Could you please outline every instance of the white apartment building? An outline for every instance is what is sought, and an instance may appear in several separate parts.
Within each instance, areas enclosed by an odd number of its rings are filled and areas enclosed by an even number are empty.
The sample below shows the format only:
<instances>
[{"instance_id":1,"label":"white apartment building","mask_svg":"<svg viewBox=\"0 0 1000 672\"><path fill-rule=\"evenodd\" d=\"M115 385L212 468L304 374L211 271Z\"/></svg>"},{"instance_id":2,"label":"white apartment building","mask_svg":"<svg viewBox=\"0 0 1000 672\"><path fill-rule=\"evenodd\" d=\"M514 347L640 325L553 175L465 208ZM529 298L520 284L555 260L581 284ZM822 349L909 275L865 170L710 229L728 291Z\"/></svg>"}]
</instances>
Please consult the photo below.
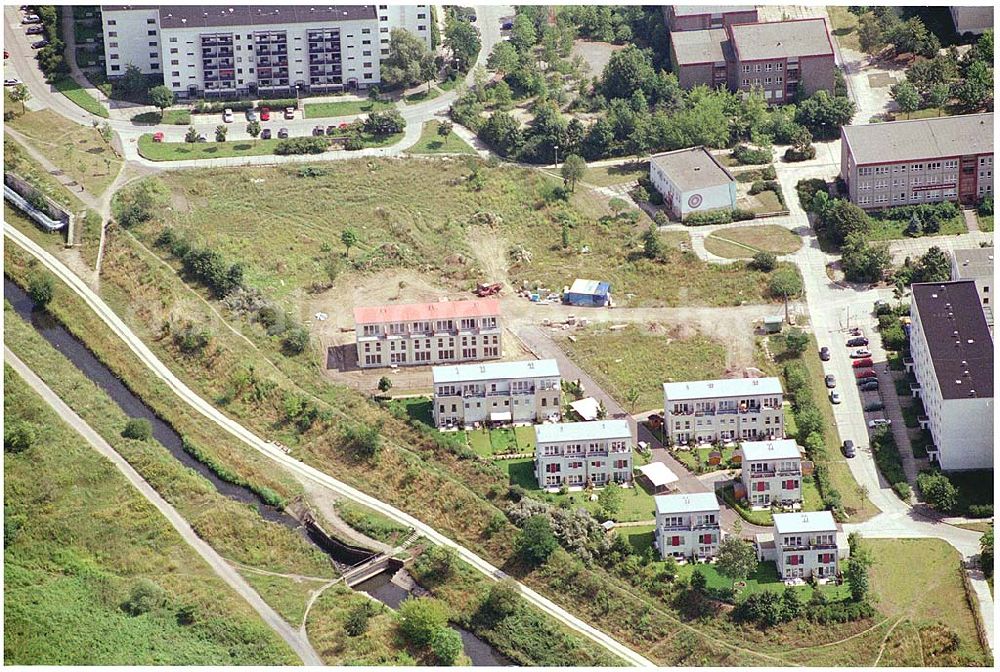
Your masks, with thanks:
<instances>
[{"instance_id":1,"label":"white apartment building","mask_svg":"<svg viewBox=\"0 0 1000 672\"><path fill-rule=\"evenodd\" d=\"M790 438L770 441L748 441L740 443L741 463L741 481L745 488L748 501L753 508L769 508L773 505L789 506L802 502L802 488L801 453L795 441Z\"/></svg>"},{"instance_id":2,"label":"white apartment building","mask_svg":"<svg viewBox=\"0 0 1000 672\"><path fill-rule=\"evenodd\" d=\"M563 423L548 423L535 426L536 446L536 476L540 488L581 488L589 485L599 487L611 482L627 484L632 482L632 449L633 441L629 423L625 420L598 420L585 422Z\"/></svg>"},{"instance_id":3,"label":"white apartment building","mask_svg":"<svg viewBox=\"0 0 1000 672\"><path fill-rule=\"evenodd\" d=\"M674 444L727 442L780 439L784 437L782 408L783 392L779 379L773 378L744 378L668 383L663 384L665 405L664 424L668 441Z\"/></svg>"},{"instance_id":4,"label":"white apartment building","mask_svg":"<svg viewBox=\"0 0 1000 672\"><path fill-rule=\"evenodd\" d=\"M994 423L993 339L984 314L975 282L971 279L942 283L916 283L912 285L911 322L909 336L913 371L919 384L918 394L923 403L925 415L918 418L922 426L928 428L935 444L927 453L945 470L993 469L993 429Z\"/></svg>"},{"instance_id":5,"label":"white apartment building","mask_svg":"<svg viewBox=\"0 0 1000 672\"><path fill-rule=\"evenodd\" d=\"M435 426L439 428L464 428L487 424L528 424L545 421L558 422L561 418L561 379L556 359L443 366L437 366L432 369L434 390L433 407Z\"/></svg>"},{"instance_id":6,"label":"white apartment building","mask_svg":"<svg viewBox=\"0 0 1000 672\"><path fill-rule=\"evenodd\" d=\"M500 302L496 299L478 299L474 300L364 307L354 308L358 365L362 368L393 366L433 365L449 362L478 361L501 358L502 354L502 328L500 314Z\"/></svg>"},{"instance_id":7,"label":"white apartment building","mask_svg":"<svg viewBox=\"0 0 1000 672\"><path fill-rule=\"evenodd\" d=\"M772 561L776 563L779 576L785 579L797 578L806 579L812 576L819 578L835 577L838 573L838 561L849 557L849 547L845 535L839 531L831 512L827 511L774 514L774 534L758 534L756 538L759 558L763 561Z\"/></svg>"},{"instance_id":8,"label":"white apartment building","mask_svg":"<svg viewBox=\"0 0 1000 672\"><path fill-rule=\"evenodd\" d=\"M676 219L682 219L691 213L719 209L735 209L737 199L735 178L703 147L695 147L653 155L650 160L650 181L663 197L665 206Z\"/></svg>"},{"instance_id":9,"label":"white apartment building","mask_svg":"<svg viewBox=\"0 0 1000 672\"><path fill-rule=\"evenodd\" d=\"M693 493L687 494L660 495L655 497L655 521L654 540L661 557L710 558L714 556L723 537L721 526L720 505L714 493Z\"/></svg>"},{"instance_id":10,"label":"white apartment building","mask_svg":"<svg viewBox=\"0 0 1000 672\"><path fill-rule=\"evenodd\" d=\"M994 285L993 281L994 271L994 252L993 247L981 248L977 247L969 249L954 249L952 253L952 266L951 279L956 281L970 279L975 282L988 325L992 332L993 324L993 317L991 295L991 289Z\"/></svg>"},{"instance_id":11,"label":"white apartment building","mask_svg":"<svg viewBox=\"0 0 1000 672\"><path fill-rule=\"evenodd\" d=\"M108 78L121 77L130 63L146 74L162 74L165 85L180 97L296 96L296 91L325 93L367 88L380 82L380 59L387 55L392 28L398 27L410 30L430 44L431 11L429 5L296 5L224 6L172 5L150 6L102 6L106 66Z\"/></svg>"}]
</instances>

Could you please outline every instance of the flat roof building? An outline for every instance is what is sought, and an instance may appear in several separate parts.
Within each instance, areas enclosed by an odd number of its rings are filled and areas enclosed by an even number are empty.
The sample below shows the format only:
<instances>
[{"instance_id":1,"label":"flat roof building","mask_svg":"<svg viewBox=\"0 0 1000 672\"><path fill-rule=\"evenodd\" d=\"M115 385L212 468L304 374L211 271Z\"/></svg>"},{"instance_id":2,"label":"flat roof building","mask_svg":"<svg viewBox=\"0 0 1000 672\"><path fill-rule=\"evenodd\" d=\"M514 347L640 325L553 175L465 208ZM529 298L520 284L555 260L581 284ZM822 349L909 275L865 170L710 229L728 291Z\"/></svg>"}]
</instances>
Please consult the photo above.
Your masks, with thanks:
<instances>
[{"instance_id":1,"label":"flat roof building","mask_svg":"<svg viewBox=\"0 0 1000 672\"><path fill-rule=\"evenodd\" d=\"M947 201L973 204L993 192L993 113L962 115L874 124L852 125L841 127L841 178L847 183L849 200L863 208L871 209Z\"/></svg>"},{"instance_id":2,"label":"flat roof building","mask_svg":"<svg viewBox=\"0 0 1000 672\"><path fill-rule=\"evenodd\" d=\"M757 544L760 560L775 561L780 578L787 579L816 577L822 579L834 577L839 573L838 561L849 556L849 547L845 535L840 531L830 511L816 511L797 513L777 513L773 515L774 534L757 534Z\"/></svg>"},{"instance_id":3,"label":"flat roof building","mask_svg":"<svg viewBox=\"0 0 1000 672\"><path fill-rule=\"evenodd\" d=\"M664 425L668 443L672 445L783 439L783 391L779 379L773 378L742 378L664 383Z\"/></svg>"},{"instance_id":4,"label":"flat roof building","mask_svg":"<svg viewBox=\"0 0 1000 672\"><path fill-rule=\"evenodd\" d=\"M663 7L665 24L669 31L674 32L703 30L722 27L735 23L754 22L758 20L758 12L756 7L751 5L731 5L727 6L705 5L669 5Z\"/></svg>"},{"instance_id":5,"label":"flat roof building","mask_svg":"<svg viewBox=\"0 0 1000 672\"><path fill-rule=\"evenodd\" d=\"M994 267L994 247L959 249L953 250L951 280L973 280L976 285L987 323L992 333L993 325L993 317L991 296L993 287Z\"/></svg>"},{"instance_id":6,"label":"flat roof building","mask_svg":"<svg viewBox=\"0 0 1000 672\"><path fill-rule=\"evenodd\" d=\"M949 10L952 17L956 33L961 34L970 33L978 35L994 27L994 6L986 6L950 6Z\"/></svg>"},{"instance_id":7,"label":"flat roof building","mask_svg":"<svg viewBox=\"0 0 1000 672\"><path fill-rule=\"evenodd\" d=\"M714 493L707 492L656 496L654 500L656 526L654 532L654 542L662 557L672 556L708 559L714 556L723 537L719 502Z\"/></svg>"},{"instance_id":8,"label":"flat roof building","mask_svg":"<svg viewBox=\"0 0 1000 672\"><path fill-rule=\"evenodd\" d=\"M730 172L703 146L656 154L650 158L650 179L655 188L663 195L664 203L674 218L681 219L692 213L721 209L734 209L736 205L736 181Z\"/></svg>"},{"instance_id":9,"label":"flat roof building","mask_svg":"<svg viewBox=\"0 0 1000 672\"><path fill-rule=\"evenodd\" d=\"M612 482L627 484L632 482L632 450L633 440L629 423L625 420L599 420L588 422L562 423L548 423L535 426L536 448L536 476L540 488L558 488L562 487L579 488L586 486L600 487Z\"/></svg>"},{"instance_id":10,"label":"flat roof building","mask_svg":"<svg viewBox=\"0 0 1000 672\"><path fill-rule=\"evenodd\" d=\"M433 411L435 426L439 428L463 428L491 425L528 424L545 421L559 421L561 417L560 389L561 380L556 359L497 362L433 367L432 373L434 390Z\"/></svg>"},{"instance_id":11,"label":"flat roof building","mask_svg":"<svg viewBox=\"0 0 1000 672\"><path fill-rule=\"evenodd\" d=\"M778 439L771 441L745 441L740 444L741 462L741 481L747 494L747 499L752 508L769 508L776 505L787 507L802 503L802 486L801 452L794 439Z\"/></svg>"},{"instance_id":12,"label":"flat roof building","mask_svg":"<svg viewBox=\"0 0 1000 672\"><path fill-rule=\"evenodd\" d=\"M918 421L930 431L935 444L927 453L945 470L993 469L994 392L993 387L993 338L986 321L975 282L971 279L944 283L916 283L912 285L910 341L913 367L925 413Z\"/></svg>"},{"instance_id":13,"label":"flat roof building","mask_svg":"<svg viewBox=\"0 0 1000 672\"><path fill-rule=\"evenodd\" d=\"M605 307L611 302L611 287L609 282L586 279L575 279L564 298L567 304L585 307Z\"/></svg>"}]
</instances>

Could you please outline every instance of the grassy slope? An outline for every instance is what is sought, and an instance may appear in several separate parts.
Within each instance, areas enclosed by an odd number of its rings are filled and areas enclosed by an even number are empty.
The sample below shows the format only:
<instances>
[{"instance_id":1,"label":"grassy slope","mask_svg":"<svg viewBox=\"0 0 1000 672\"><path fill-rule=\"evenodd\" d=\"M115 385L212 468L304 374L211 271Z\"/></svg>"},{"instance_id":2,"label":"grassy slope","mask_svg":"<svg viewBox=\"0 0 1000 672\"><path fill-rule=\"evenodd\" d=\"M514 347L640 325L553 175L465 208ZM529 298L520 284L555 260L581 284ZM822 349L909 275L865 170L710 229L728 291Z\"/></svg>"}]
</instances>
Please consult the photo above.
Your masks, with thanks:
<instances>
[{"instance_id":1,"label":"grassy slope","mask_svg":"<svg viewBox=\"0 0 1000 672\"><path fill-rule=\"evenodd\" d=\"M54 81L53 86L70 100L86 111L97 116L104 118L109 118L109 113L106 107L97 100L85 89L69 76L66 76Z\"/></svg>"},{"instance_id":2,"label":"grassy slope","mask_svg":"<svg viewBox=\"0 0 1000 672\"><path fill-rule=\"evenodd\" d=\"M38 433L37 443L24 454L4 454L5 554L4 662L10 664L85 665L192 665L295 664L298 660L242 599L228 588L116 469L61 420L11 369L4 367L4 410L8 422L15 418L30 421ZM162 607L135 617L121 609L137 580L150 579L163 588L167 597ZM178 611L185 607L193 608L194 622L188 626L178 623Z\"/></svg>"},{"instance_id":3,"label":"grassy slope","mask_svg":"<svg viewBox=\"0 0 1000 672\"><path fill-rule=\"evenodd\" d=\"M264 140L237 140L222 142L189 143L185 142L153 142L152 134L145 134L139 137L138 149L141 156L153 161L173 161L193 159L228 158L273 155L277 146L282 140L275 138ZM398 142L403 136L402 132L381 138L365 137L364 147L377 147L390 145Z\"/></svg>"},{"instance_id":4,"label":"grassy slope","mask_svg":"<svg viewBox=\"0 0 1000 672\"><path fill-rule=\"evenodd\" d=\"M412 154L460 153L474 154L475 150L456 134L452 133L444 140L438 135L439 121L430 121L423 125L421 136L418 142L407 151Z\"/></svg>"}]
</instances>

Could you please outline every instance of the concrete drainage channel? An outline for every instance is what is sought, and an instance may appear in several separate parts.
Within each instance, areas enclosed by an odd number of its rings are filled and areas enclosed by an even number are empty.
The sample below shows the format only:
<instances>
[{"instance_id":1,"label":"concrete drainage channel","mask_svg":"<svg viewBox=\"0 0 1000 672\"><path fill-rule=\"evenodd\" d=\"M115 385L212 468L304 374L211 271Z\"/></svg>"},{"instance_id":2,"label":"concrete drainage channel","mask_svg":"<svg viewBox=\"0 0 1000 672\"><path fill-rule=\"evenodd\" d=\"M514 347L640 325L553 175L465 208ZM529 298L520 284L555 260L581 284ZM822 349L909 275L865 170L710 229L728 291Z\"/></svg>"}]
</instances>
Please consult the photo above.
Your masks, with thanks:
<instances>
[{"instance_id":1,"label":"concrete drainage channel","mask_svg":"<svg viewBox=\"0 0 1000 672\"><path fill-rule=\"evenodd\" d=\"M371 551L344 543L328 533L310 516L304 516L304 523L286 512L267 504L249 489L223 481L204 464L184 450L180 435L158 416L117 377L82 343L49 314L38 310L26 292L5 276L4 281L4 295L17 313L54 347L70 360L86 377L100 387L131 418L146 418L151 423L153 437L170 452L173 457L206 478L223 495L238 502L253 506L265 520L281 524L299 532L311 543L324 552L349 586L365 593L394 609L411 593L423 592L406 571L401 560L385 556L378 556ZM476 666L503 666L513 664L489 644L464 629L453 626L461 635L466 653Z\"/></svg>"}]
</instances>

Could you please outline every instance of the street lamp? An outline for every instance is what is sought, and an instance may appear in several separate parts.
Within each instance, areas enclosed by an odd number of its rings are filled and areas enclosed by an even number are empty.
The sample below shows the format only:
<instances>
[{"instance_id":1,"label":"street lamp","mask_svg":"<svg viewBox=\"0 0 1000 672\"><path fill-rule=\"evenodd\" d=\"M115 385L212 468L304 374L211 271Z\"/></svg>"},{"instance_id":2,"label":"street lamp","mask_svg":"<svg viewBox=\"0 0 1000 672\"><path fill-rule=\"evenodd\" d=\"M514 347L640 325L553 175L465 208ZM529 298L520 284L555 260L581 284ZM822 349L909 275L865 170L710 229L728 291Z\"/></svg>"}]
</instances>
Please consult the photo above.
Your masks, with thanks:
<instances>
[{"instance_id":1,"label":"street lamp","mask_svg":"<svg viewBox=\"0 0 1000 672\"><path fill-rule=\"evenodd\" d=\"M553 147L554 155L554 167L558 167L558 151L559 147L556 143Z\"/></svg>"}]
</instances>

